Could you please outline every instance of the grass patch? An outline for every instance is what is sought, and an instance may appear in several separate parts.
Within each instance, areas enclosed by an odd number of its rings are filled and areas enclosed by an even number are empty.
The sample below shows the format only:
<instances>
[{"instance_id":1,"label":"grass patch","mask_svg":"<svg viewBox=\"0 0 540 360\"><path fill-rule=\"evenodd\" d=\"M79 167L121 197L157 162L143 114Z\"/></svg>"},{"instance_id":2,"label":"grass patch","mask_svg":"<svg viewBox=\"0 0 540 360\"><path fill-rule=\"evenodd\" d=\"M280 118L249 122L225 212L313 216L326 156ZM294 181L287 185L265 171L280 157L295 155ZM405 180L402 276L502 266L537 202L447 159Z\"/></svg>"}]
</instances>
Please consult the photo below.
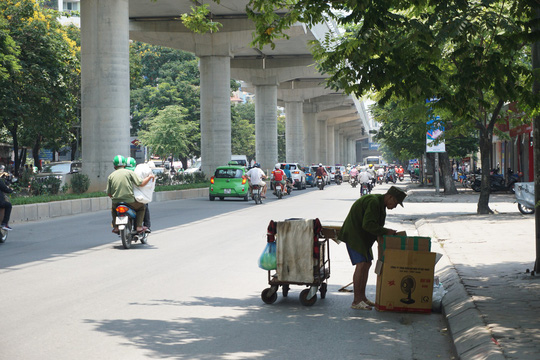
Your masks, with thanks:
<instances>
[{"instance_id":1,"label":"grass patch","mask_svg":"<svg viewBox=\"0 0 540 360\"><path fill-rule=\"evenodd\" d=\"M14 205L22 205L38 203L45 203L54 201L58 201L78 199L89 198L104 197L106 196L105 192L92 192L94 193L72 194L46 195L30 196L14 196L10 197L10 202ZM205 183L200 183L176 185L170 185L156 186L155 192L168 191L181 190L199 188L206 188L210 186L210 182L203 182Z\"/></svg>"}]
</instances>

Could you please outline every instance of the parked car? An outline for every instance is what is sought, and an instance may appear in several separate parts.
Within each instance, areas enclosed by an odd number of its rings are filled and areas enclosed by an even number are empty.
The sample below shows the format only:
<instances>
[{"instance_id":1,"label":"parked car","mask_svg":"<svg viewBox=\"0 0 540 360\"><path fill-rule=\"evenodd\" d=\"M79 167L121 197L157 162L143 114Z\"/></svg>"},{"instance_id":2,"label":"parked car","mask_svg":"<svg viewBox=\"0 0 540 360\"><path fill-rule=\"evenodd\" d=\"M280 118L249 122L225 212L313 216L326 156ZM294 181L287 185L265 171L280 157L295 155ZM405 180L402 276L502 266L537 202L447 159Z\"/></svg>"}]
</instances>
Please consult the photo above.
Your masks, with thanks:
<instances>
[{"instance_id":1,"label":"parked car","mask_svg":"<svg viewBox=\"0 0 540 360\"><path fill-rule=\"evenodd\" d=\"M82 164L80 161L63 161L59 162L52 162L43 166L42 171L35 175L36 179L50 177L55 177L61 180L60 188L67 183L68 183L69 179L73 174L77 173L81 170Z\"/></svg>"},{"instance_id":2,"label":"parked car","mask_svg":"<svg viewBox=\"0 0 540 360\"><path fill-rule=\"evenodd\" d=\"M303 167L298 163L281 163L281 170L285 169L285 165L289 165L289 168L294 187L298 189L306 189L306 176L303 170L302 169Z\"/></svg>"},{"instance_id":3,"label":"parked car","mask_svg":"<svg viewBox=\"0 0 540 360\"><path fill-rule=\"evenodd\" d=\"M219 166L215 171L214 176L212 176L210 180L211 184L209 188L209 200L213 202L217 196L221 201L226 197L237 197L241 198L245 201L248 201L249 197L249 186L246 174L248 170L243 166L235 165Z\"/></svg>"},{"instance_id":4,"label":"parked car","mask_svg":"<svg viewBox=\"0 0 540 360\"><path fill-rule=\"evenodd\" d=\"M194 174L202 171L201 164L201 160L197 161L184 171L185 174Z\"/></svg>"}]
</instances>

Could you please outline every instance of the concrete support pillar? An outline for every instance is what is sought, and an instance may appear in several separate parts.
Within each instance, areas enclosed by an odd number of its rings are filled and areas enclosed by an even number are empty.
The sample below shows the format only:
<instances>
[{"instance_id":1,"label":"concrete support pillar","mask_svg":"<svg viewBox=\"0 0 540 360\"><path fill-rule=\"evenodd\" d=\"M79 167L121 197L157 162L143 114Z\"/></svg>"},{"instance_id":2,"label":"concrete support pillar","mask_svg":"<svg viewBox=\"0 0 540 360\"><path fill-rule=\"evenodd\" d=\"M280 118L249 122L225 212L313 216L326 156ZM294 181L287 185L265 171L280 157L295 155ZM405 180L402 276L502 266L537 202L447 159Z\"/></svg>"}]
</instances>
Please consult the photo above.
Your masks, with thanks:
<instances>
[{"instance_id":1,"label":"concrete support pillar","mask_svg":"<svg viewBox=\"0 0 540 360\"><path fill-rule=\"evenodd\" d=\"M261 165L261 169L266 172L273 169L278 160L277 131L277 85L255 85L255 107L256 159Z\"/></svg>"},{"instance_id":2,"label":"concrete support pillar","mask_svg":"<svg viewBox=\"0 0 540 360\"><path fill-rule=\"evenodd\" d=\"M318 133L319 131L317 145L319 151L318 152L318 156L319 162L323 163L323 165L330 165L328 164L327 155L327 147L326 149L327 141L327 123L326 119L320 120L322 119L318 119L317 126L318 124Z\"/></svg>"},{"instance_id":3,"label":"concrete support pillar","mask_svg":"<svg viewBox=\"0 0 540 360\"><path fill-rule=\"evenodd\" d=\"M129 45L129 0L86 0L81 2L81 69L82 145L83 172L90 178L90 191L103 191L106 187L108 175L114 170L112 162L115 155L120 154L126 157L130 155L130 108Z\"/></svg>"},{"instance_id":4,"label":"concrete support pillar","mask_svg":"<svg viewBox=\"0 0 540 360\"><path fill-rule=\"evenodd\" d=\"M330 165L334 165L339 162L336 160L334 146L334 131L335 127L333 126L327 126L327 146L326 144L327 152L327 163Z\"/></svg>"},{"instance_id":5,"label":"concrete support pillar","mask_svg":"<svg viewBox=\"0 0 540 360\"><path fill-rule=\"evenodd\" d=\"M341 138L340 145L341 143L340 150L341 155L348 163L352 163L351 162L347 155L348 155L348 152L346 151L347 147L347 141L343 134L340 134L340 140Z\"/></svg>"},{"instance_id":6,"label":"concrete support pillar","mask_svg":"<svg viewBox=\"0 0 540 360\"><path fill-rule=\"evenodd\" d=\"M231 115L230 92L230 56L200 56L200 105L201 149L202 171L209 178L214 175L215 169L219 166L226 165L231 159Z\"/></svg>"},{"instance_id":7,"label":"concrete support pillar","mask_svg":"<svg viewBox=\"0 0 540 360\"><path fill-rule=\"evenodd\" d=\"M313 104L305 102L303 105L303 117L304 133L305 155L305 159L306 165L309 165L318 163L318 160L316 160L317 154L316 142L317 134L317 124L316 113L317 107Z\"/></svg>"},{"instance_id":8,"label":"concrete support pillar","mask_svg":"<svg viewBox=\"0 0 540 360\"><path fill-rule=\"evenodd\" d=\"M334 130L334 150L335 158L336 162L341 163L345 165L347 164L347 161L341 156L340 149L340 138L339 129L338 131L335 127Z\"/></svg>"},{"instance_id":9,"label":"concrete support pillar","mask_svg":"<svg viewBox=\"0 0 540 360\"><path fill-rule=\"evenodd\" d=\"M358 163L363 159L358 160L356 157L356 140L354 139L349 139L350 145L350 155L349 155L352 162Z\"/></svg>"},{"instance_id":10,"label":"concrete support pillar","mask_svg":"<svg viewBox=\"0 0 540 360\"><path fill-rule=\"evenodd\" d=\"M295 101L291 102L285 102L286 126L286 162L296 162L304 164L305 160L304 155L304 135L302 114L303 114L301 101Z\"/></svg>"}]
</instances>

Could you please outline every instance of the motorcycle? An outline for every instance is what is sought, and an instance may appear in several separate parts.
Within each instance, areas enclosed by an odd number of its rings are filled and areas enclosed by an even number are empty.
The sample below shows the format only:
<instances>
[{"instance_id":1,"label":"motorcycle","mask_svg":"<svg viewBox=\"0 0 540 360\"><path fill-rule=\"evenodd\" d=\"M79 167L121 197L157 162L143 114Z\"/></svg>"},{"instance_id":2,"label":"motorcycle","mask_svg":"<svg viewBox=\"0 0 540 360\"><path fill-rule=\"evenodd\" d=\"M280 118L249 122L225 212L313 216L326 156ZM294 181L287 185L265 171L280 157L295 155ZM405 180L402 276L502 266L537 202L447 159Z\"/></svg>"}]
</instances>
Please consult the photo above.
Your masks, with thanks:
<instances>
[{"instance_id":1,"label":"motorcycle","mask_svg":"<svg viewBox=\"0 0 540 360\"><path fill-rule=\"evenodd\" d=\"M363 196L369 194L369 188L368 183L362 183L361 185L360 196Z\"/></svg>"},{"instance_id":2,"label":"motorcycle","mask_svg":"<svg viewBox=\"0 0 540 360\"><path fill-rule=\"evenodd\" d=\"M336 173L335 178L335 182L337 185L341 185L342 181L342 177L341 175L337 175Z\"/></svg>"},{"instance_id":3,"label":"motorcycle","mask_svg":"<svg viewBox=\"0 0 540 360\"><path fill-rule=\"evenodd\" d=\"M261 186L257 185L253 184L255 185L252 185L252 198L257 206L257 204L262 204L261 192L262 190Z\"/></svg>"},{"instance_id":4,"label":"motorcycle","mask_svg":"<svg viewBox=\"0 0 540 360\"><path fill-rule=\"evenodd\" d=\"M290 195L292 191L293 185L291 180L287 178L286 183L286 185L284 186L280 184L274 184L274 195L280 199L285 195Z\"/></svg>"},{"instance_id":5,"label":"motorcycle","mask_svg":"<svg viewBox=\"0 0 540 360\"><path fill-rule=\"evenodd\" d=\"M490 174L490 192L495 192L499 191L508 192L508 191L515 192L514 185L518 182L520 177L519 174L510 174L508 184L505 184L505 180L503 176L498 174ZM474 180L475 181L471 184L471 188L476 192L481 192L481 178L479 177Z\"/></svg>"},{"instance_id":6,"label":"motorcycle","mask_svg":"<svg viewBox=\"0 0 540 360\"><path fill-rule=\"evenodd\" d=\"M535 214L535 201L534 186L534 182L519 182L515 184L515 194L518 205L518 210L523 214Z\"/></svg>"},{"instance_id":7,"label":"motorcycle","mask_svg":"<svg viewBox=\"0 0 540 360\"><path fill-rule=\"evenodd\" d=\"M397 180L397 177L395 173L390 173L389 171L386 175L385 179L385 183L388 184L389 182L393 182L395 184Z\"/></svg>"},{"instance_id":8,"label":"motorcycle","mask_svg":"<svg viewBox=\"0 0 540 360\"><path fill-rule=\"evenodd\" d=\"M403 181L404 179L404 174L402 174L400 173L398 177L399 179L399 181Z\"/></svg>"},{"instance_id":9,"label":"motorcycle","mask_svg":"<svg viewBox=\"0 0 540 360\"><path fill-rule=\"evenodd\" d=\"M383 181L383 175L378 175L377 178L377 183L380 185L382 185Z\"/></svg>"},{"instance_id":10,"label":"motorcycle","mask_svg":"<svg viewBox=\"0 0 540 360\"><path fill-rule=\"evenodd\" d=\"M115 209L116 213L115 222L118 228L123 247L128 250L131 246L132 242L136 242L139 241L143 244L147 244L148 240L148 233L145 231L139 234L136 229L136 214L135 210L131 208L125 203L119 203Z\"/></svg>"},{"instance_id":11,"label":"motorcycle","mask_svg":"<svg viewBox=\"0 0 540 360\"><path fill-rule=\"evenodd\" d=\"M317 176L317 188L318 186L319 190L323 190L325 185L325 181L324 180L321 176Z\"/></svg>"},{"instance_id":12,"label":"motorcycle","mask_svg":"<svg viewBox=\"0 0 540 360\"><path fill-rule=\"evenodd\" d=\"M349 181L350 185L354 188L357 186L358 182L357 178L355 176L351 176Z\"/></svg>"}]
</instances>

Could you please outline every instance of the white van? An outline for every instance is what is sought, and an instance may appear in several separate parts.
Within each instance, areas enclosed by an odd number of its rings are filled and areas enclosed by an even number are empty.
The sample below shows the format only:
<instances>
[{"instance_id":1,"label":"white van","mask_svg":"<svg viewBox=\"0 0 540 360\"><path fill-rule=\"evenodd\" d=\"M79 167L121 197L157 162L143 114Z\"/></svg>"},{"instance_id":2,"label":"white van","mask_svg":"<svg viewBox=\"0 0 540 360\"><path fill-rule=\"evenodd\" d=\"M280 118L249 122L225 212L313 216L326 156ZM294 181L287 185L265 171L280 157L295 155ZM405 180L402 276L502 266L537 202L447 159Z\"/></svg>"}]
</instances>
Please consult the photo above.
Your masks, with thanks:
<instances>
[{"instance_id":1,"label":"white van","mask_svg":"<svg viewBox=\"0 0 540 360\"><path fill-rule=\"evenodd\" d=\"M248 167L248 160L246 155L231 155L231 161L234 161L239 165L246 167Z\"/></svg>"}]
</instances>

